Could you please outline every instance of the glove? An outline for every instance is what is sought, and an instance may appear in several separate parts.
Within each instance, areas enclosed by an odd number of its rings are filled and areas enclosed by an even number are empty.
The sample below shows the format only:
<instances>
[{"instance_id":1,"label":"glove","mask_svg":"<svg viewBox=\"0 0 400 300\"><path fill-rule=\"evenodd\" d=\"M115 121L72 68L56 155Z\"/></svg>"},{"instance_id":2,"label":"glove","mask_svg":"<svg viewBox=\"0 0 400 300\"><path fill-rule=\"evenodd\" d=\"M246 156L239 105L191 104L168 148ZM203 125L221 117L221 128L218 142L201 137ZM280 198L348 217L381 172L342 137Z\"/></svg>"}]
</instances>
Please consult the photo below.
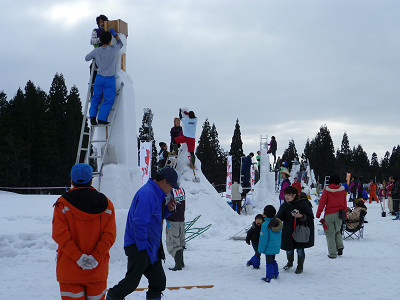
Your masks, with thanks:
<instances>
[{"instance_id":1,"label":"glove","mask_svg":"<svg viewBox=\"0 0 400 300\"><path fill-rule=\"evenodd\" d=\"M322 220L321 218L319 222L323 225L323 229L326 230L328 229L328 226L326 224L324 219L322 217Z\"/></svg>"},{"instance_id":2,"label":"glove","mask_svg":"<svg viewBox=\"0 0 400 300\"><path fill-rule=\"evenodd\" d=\"M83 269L85 269L85 265L88 257L86 254L82 254L78 261L77 262L78 266L82 268Z\"/></svg>"},{"instance_id":3,"label":"glove","mask_svg":"<svg viewBox=\"0 0 400 300\"><path fill-rule=\"evenodd\" d=\"M117 34L115 30L111 27L108 29L110 33L114 36L118 35Z\"/></svg>"},{"instance_id":4,"label":"glove","mask_svg":"<svg viewBox=\"0 0 400 300\"><path fill-rule=\"evenodd\" d=\"M86 269L93 269L97 267L98 265L98 263L96 259L91 255L89 255L87 260Z\"/></svg>"},{"instance_id":5,"label":"glove","mask_svg":"<svg viewBox=\"0 0 400 300\"><path fill-rule=\"evenodd\" d=\"M82 255L77 262L78 265L84 270L88 270L97 267L98 263L95 258L91 255L82 254Z\"/></svg>"}]
</instances>

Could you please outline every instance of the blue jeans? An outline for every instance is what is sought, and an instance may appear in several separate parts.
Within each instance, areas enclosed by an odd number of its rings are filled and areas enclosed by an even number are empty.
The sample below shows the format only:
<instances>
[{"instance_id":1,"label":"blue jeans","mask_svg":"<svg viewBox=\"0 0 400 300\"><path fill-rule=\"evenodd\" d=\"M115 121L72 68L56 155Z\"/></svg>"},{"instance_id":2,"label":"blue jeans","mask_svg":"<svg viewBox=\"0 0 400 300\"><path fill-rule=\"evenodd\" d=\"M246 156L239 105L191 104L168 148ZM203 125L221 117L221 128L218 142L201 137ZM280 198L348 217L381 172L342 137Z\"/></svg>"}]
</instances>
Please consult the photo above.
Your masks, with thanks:
<instances>
[{"instance_id":1,"label":"blue jeans","mask_svg":"<svg viewBox=\"0 0 400 300\"><path fill-rule=\"evenodd\" d=\"M90 117L96 117L99 105L104 95L104 101L100 107L98 114L98 120L106 121L109 113L113 105L116 94L115 76L102 76L97 74L93 88L93 96L91 100L91 105L89 111Z\"/></svg>"},{"instance_id":2,"label":"blue jeans","mask_svg":"<svg viewBox=\"0 0 400 300\"><path fill-rule=\"evenodd\" d=\"M300 249L296 249L297 253L298 256L301 257L305 257L305 253L304 248L298 248ZM292 251L286 251L287 255L289 255L294 254L294 250L290 250Z\"/></svg>"}]
</instances>

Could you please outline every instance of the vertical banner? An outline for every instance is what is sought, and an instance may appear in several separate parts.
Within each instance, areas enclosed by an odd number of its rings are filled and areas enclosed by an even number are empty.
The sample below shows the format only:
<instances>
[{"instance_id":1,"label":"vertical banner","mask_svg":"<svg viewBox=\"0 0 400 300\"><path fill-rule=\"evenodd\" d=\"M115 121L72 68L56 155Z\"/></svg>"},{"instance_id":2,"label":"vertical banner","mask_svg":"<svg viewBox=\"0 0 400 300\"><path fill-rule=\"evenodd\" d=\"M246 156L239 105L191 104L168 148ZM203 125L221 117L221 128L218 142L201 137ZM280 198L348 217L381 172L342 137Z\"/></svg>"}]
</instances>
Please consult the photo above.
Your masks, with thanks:
<instances>
[{"instance_id":1,"label":"vertical banner","mask_svg":"<svg viewBox=\"0 0 400 300\"><path fill-rule=\"evenodd\" d=\"M351 173L347 173L346 176L346 180L348 185L350 185L351 175Z\"/></svg>"},{"instance_id":2,"label":"vertical banner","mask_svg":"<svg viewBox=\"0 0 400 300\"><path fill-rule=\"evenodd\" d=\"M151 153L152 143L150 142L140 142L140 167L142 174L142 185L143 185L147 182L150 177L151 171Z\"/></svg>"},{"instance_id":3,"label":"vertical banner","mask_svg":"<svg viewBox=\"0 0 400 300\"><path fill-rule=\"evenodd\" d=\"M255 165L256 164L252 163L251 168L251 192L254 192L255 182Z\"/></svg>"},{"instance_id":4,"label":"vertical banner","mask_svg":"<svg viewBox=\"0 0 400 300\"><path fill-rule=\"evenodd\" d=\"M232 156L227 156L227 170L226 187L226 199L231 199L232 197L231 191L232 181Z\"/></svg>"}]
</instances>

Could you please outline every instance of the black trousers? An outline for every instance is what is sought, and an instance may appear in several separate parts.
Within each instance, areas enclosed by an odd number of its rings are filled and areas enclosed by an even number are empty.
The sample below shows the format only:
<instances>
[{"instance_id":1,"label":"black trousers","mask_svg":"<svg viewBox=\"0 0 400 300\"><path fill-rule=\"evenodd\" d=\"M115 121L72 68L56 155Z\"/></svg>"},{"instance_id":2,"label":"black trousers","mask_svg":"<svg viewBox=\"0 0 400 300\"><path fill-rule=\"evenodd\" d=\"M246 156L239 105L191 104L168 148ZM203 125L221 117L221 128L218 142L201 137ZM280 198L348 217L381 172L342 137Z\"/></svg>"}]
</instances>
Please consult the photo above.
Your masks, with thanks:
<instances>
[{"instance_id":1,"label":"black trousers","mask_svg":"<svg viewBox=\"0 0 400 300\"><path fill-rule=\"evenodd\" d=\"M232 200L232 206L233 210L237 212L239 214L240 214L241 208L241 201L243 200Z\"/></svg>"},{"instance_id":2,"label":"black trousers","mask_svg":"<svg viewBox=\"0 0 400 300\"><path fill-rule=\"evenodd\" d=\"M153 263L155 264L150 264L150 260L146 250L138 251L136 245L131 245L126 247L125 248L125 253L128 258L127 272L124 279L122 279L119 283L109 290L107 296L114 300L122 300L136 289L143 275L147 278L149 283L146 299L161 299L162 290L164 292L166 285L166 277L162 266L161 259Z\"/></svg>"}]
</instances>

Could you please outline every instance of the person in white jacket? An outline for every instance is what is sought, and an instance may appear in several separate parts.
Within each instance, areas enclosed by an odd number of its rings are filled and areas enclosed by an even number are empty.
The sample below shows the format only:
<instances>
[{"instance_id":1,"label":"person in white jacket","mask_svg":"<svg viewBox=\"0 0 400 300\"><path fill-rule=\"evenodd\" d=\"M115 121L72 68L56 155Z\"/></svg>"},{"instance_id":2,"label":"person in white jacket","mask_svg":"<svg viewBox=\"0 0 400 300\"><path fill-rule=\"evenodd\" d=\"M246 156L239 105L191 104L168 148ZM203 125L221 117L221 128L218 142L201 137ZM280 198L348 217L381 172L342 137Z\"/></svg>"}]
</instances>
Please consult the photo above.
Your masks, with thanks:
<instances>
[{"instance_id":1,"label":"person in white jacket","mask_svg":"<svg viewBox=\"0 0 400 300\"><path fill-rule=\"evenodd\" d=\"M191 155L191 160L190 164L193 169L194 167L195 161L195 157L194 152L195 148L196 128L198 119L196 117L194 112L192 111L186 112L188 111L184 111L185 117L183 117L182 112L180 108L179 114L183 127L183 135L175 138L175 142L179 144L186 143L188 148L188 151Z\"/></svg>"}]
</instances>

